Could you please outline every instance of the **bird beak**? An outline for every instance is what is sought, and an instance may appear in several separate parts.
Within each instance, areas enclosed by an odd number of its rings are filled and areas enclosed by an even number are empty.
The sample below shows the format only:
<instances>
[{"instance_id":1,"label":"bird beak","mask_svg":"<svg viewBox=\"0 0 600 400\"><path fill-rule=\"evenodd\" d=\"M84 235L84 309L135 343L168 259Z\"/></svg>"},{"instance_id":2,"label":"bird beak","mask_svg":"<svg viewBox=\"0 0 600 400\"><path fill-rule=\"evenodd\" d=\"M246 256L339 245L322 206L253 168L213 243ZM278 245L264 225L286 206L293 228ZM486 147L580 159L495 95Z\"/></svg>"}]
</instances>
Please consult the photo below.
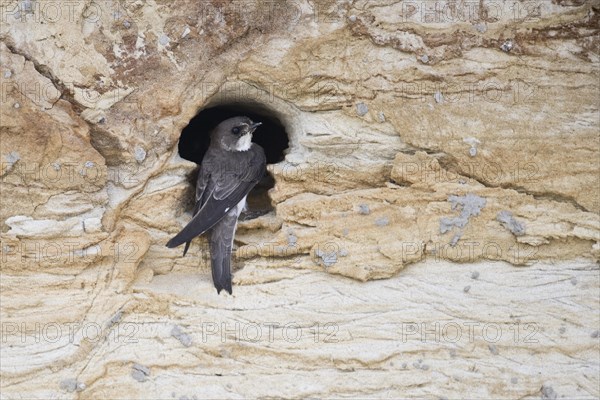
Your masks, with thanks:
<instances>
[{"instance_id":1,"label":"bird beak","mask_svg":"<svg viewBox=\"0 0 600 400\"><path fill-rule=\"evenodd\" d=\"M257 122L250 125L250 131L253 132L258 126L262 125L262 122Z\"/></svg>"}]
</instances>

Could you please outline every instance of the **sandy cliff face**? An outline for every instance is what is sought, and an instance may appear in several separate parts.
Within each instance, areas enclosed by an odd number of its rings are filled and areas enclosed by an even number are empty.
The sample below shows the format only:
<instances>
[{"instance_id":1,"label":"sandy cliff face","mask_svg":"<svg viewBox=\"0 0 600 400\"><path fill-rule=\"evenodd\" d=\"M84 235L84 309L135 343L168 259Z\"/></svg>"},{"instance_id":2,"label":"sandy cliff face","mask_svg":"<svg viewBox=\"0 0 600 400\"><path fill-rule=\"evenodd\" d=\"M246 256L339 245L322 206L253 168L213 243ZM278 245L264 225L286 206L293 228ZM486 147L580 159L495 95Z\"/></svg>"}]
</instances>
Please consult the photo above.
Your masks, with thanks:
<instances>
[{"instance_id":1,"label":"sandy cliff face","mask_svg":"<svg viewBox=\"0 0 600 400\"><path fill-rule=\"evenodd\" d=\"M600 233L598 102L598 2L589 1L474 2L388 1L231 1L102 1L48 2L2 1L0 30L2 243L2 392L6 397L71 398L161 397L172 398L352 396L521 398L598 397L598 264ZM284 161L268 166L276 184L269 194L273 212L238 225L234 297L214 294L203 239L196 239L187 258L163 245L190 219L194 164L179 157L177 143L182 130L201 109L225 105L264 112L283 123L290 143Z\"/></svg>"}]
</instances>

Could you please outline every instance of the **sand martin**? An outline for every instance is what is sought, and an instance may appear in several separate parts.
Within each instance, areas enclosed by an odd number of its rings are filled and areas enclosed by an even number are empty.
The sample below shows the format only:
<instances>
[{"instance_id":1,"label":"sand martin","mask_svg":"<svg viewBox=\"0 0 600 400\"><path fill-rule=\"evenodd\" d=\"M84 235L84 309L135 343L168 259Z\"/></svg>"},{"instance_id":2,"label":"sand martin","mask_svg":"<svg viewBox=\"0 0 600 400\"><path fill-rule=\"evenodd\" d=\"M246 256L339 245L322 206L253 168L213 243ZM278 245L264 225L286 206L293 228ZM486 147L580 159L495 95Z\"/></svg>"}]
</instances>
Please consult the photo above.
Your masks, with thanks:
<instances>
[{"instance_id":1,"label":"sand martin","mask_svg":"<svg viewBox=\"0 0 600 400\"><path fill-rule=\"evenodd\" d=\"M261 123L241 116L228 119L220 123L211 133L211 143L202 161L196 187L196 201L192 220L174 237L166 244L170 249L185 243L184 257L189 247L190 243L196 236L208 232L213 282L218 293L224 289L231 294L232 290L230 262L234 236L239 215L245 207L247 194L261 179L265 172L266 159L263 148L251 142L253 133Z\"/></svg>"}]
</instances>

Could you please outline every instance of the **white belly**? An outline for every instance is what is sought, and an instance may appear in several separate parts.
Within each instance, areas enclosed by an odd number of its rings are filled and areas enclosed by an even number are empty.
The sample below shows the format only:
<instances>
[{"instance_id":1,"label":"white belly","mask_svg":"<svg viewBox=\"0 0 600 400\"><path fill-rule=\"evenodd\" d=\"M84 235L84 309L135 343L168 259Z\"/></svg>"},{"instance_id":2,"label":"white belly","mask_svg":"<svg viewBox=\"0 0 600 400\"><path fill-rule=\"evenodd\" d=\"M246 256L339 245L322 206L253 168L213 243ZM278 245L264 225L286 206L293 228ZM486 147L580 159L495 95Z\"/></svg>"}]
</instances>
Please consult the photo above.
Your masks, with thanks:
<instances>
[{"instance_id":1,"label":"white belly","mask_svg":"<svg viewBox=\"0 0 600 400\"><path fill-rule=\"evenodd\" d=\"M245 208L246 206L246 197L248 196L244 196L244 198L234 207L229 210L227 214L231 216L235 215L237 218Z\"/></svg>"}]
</instances>

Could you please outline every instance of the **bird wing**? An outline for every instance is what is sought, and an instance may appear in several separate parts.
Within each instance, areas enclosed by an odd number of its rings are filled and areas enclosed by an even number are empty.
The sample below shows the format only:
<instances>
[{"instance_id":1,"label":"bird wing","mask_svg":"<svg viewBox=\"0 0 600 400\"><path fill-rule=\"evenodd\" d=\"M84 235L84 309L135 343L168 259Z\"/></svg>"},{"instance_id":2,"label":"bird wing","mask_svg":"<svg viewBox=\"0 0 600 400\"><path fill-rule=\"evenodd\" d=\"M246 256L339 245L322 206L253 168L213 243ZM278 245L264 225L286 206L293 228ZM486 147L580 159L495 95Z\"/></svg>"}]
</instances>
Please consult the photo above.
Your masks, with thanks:
<instances>
[{"instance_id":1,"label":"bird wing","mask_svg":"<svg viewBox=\"0 0 600 400\"><path fill-rule=\"evenodd\" d=\"M199 211L202 207L204 201L203 197L210 179L210 170L205 166L201 166L197 180L196 187L196 200L194 208L192 215L194 218ZM185 246L183 256L185 256L191 244L191 239L185 243Z\"/></svg>"},{"instance_id":2,"label":"bird wing","mask_svg":"<svg viewBox=\"0 0 600 400\"><path fill-rule=\"evenodd\" d=\"M195 216L198 212L200 208L201 204L199 201L197 201L194 208L192 215ZM186 241L183 253L183 256L185 256L191 244L191 240L187 241Z\"/></svg>"},{"instance_id":3,"label":"bird wing","mask_svg":"<svg viewBox=\"0 0 600 400\"><path fill-rule=\"evenodd\" d=\"M207 186L202 192L202 205L191 221L174 237L167 243L167 247L172 248L190 241L197 236L202 234L214 226L233 207L237 205L260 180L264 173L266 161L263 150L258 146L254 145L244 156L237 155L226 163L221 162L204 169L211 172ZM214 159L210 157L207 161L207 165Z\"/></svg>"}]
</instances>

